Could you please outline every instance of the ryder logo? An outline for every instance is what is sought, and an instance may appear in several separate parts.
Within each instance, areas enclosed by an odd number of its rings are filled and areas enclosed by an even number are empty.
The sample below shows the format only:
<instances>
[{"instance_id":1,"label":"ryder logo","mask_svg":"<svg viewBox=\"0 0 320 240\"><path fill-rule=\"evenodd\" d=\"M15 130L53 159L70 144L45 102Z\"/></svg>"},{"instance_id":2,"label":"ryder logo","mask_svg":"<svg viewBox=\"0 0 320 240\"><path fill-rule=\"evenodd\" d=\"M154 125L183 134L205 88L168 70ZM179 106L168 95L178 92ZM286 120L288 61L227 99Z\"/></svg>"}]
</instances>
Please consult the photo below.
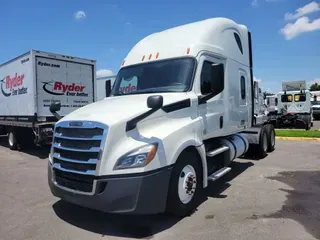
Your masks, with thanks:
<instances>
[{"instance_id":1,"label":"ryder logo","mask_svg":"<svg viewBox=\"0 0 320 240\"><path fill-rule=\"evenodd\" d=\"M88 93L83 92L85 88L86 87L82 85L78 85L74 83L66 84L56 81L58 82L43 82L43 90L48 93L52 95L59 95L76 96L87 97L88 95Z\"/></svg>"},{"instance_id":2,"label":"ryder logo","mask_svg":"<svg viewBox=\"0 0 320 240\"><path fill-rule=\"evenodd\" d=\"M25 94L27 93L27 88L25 87L23 87L24 79L24 74L18 75L17 73L13 76L8 75L1 80L1 90L2 94L6 97Z\"/></svg>"}]
</instances>

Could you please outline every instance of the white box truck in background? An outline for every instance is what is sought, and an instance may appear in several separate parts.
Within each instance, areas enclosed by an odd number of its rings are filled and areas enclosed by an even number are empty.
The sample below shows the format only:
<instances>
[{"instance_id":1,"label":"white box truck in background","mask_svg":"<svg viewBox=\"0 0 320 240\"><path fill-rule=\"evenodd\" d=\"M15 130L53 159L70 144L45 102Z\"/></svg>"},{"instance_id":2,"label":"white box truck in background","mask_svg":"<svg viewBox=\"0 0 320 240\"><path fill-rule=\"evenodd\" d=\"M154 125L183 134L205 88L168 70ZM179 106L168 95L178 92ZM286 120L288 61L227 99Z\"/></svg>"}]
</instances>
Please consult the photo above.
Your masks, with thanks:
<instances>
[{"instance_id":1,"label":"white box truck in background","mask_svg":"<svg viewBox=\"0 0 320 240\"><path fill-rule=\"evenodd\" d=\"M61 106L61 116L64 116L73 111L83 106L94 102L95 84L95 75L96 61L86 59L34 50L32 50L0 65L0 85L1 89L0 96L0 126L2 134L8 134L8 142L10 149L15 150L19 145L21 148L26 147L32 142L39 145L51 143L52 139L53 124L58 120L49 110L51 102L60 102Z\"/></svg>"},{"instance_id":2,"label":"white box truck in background","mask_svg":"<svg viewBox=\"0 0 320 240\"><path fill-rule=\"evenodd\" d=\"M114 82L116 78L116 75L112 75L112 76L101 77L96 79L96 90L97 88L96 100L99 101L103 99L111 93L109 93L105 92L109 90L106 89L111 89L113 86ZM110 88L109 86L110 84Z\"/></svg>"},{"instance_id":3,"label":"white box truck in background","mask_svg":"<svg viewBox=\"0 0 320 240\"><path fill-rule=\"evenodd\" d=\"M275 137L273 125L266 122L254 126L254 83L253 79L251 35L246 26L225 18L213 18L180 26L147 36L133 47L126 57L118 73L110 96L72 112L55 124L54 137L48 161L48 183L53 195L72 203L106 212L144 214L166 212L184 217L198 206L202 191L208 186L208 182L216 180L231 170L230 163L239 156L249 153L258 157L264 157L275 148ZM59 104L52 103L52 110L59 111Z\"/></svg>"}]
</instances>

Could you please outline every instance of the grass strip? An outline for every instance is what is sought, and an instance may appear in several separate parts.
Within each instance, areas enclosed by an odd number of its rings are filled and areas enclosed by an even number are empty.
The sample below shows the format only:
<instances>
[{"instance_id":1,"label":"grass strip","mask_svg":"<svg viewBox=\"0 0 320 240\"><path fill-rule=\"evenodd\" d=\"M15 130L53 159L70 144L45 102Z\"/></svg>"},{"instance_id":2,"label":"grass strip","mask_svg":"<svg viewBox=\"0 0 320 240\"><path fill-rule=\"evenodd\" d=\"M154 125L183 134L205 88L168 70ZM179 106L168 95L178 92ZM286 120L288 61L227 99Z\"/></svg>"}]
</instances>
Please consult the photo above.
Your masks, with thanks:
<instances>
[{"instance_id":1,"label":"grass strip","mask_svg":"<svg viewBox=\"0 0 320 240\"><path fill-rule=\"evenodd\" d=\"M291 130L279 129L275 129L276 136L283 137L297 137L314 138L320 138L320 131L318 130L308 130L310 131L302 130L297 130L293 129Z\"/></svg>"}]
</instances>

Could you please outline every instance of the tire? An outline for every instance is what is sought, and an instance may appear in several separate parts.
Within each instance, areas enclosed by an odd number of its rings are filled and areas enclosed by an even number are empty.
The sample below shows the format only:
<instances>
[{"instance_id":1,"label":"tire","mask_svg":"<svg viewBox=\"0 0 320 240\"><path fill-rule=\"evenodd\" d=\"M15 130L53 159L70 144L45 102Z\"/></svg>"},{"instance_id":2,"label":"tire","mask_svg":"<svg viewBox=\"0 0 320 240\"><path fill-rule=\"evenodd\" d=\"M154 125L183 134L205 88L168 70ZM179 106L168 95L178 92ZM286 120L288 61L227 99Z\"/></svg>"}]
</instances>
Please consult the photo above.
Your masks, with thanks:
<instances>
[{"instance_id":1,"label":"tire","mask_svg":"<svg viewBox=\"0 0 320 240\"><path fill-rule=\"evenodd\" d=\"M255 152L256 157L263 158L267 156L268 144L268 135L267 130L265 126L262 126L259 138L259 144L256 145Z\"/></svg>"},{"instance_id":2,"label":"tire","mask_svg":"<svg viewBox=\"0 0 320 240\"><path fill-rule=\"evenodd\" d=\"M275 149L275 133L274 126L272 124L268 124L265 126L268 136L268 147L267 152L273 152Z\"/></svg>"},{"instance_id":3,"label":"tire","mask_svg":"<svg viewBox=\"0 0 320 240\"><path fill-rule=\"evenodd\" d=\"M191 214L197 207L202 195L203 185L203 177L202 166L196 153L192 151L184 151L179 157L172 171L169 186L168 192L166 212L171 215L178 217L184 217ZM189 195L187 190L182 187L188 182L193 186L189 186ZM193 174L193 179L187 177L192 177Z\"/></svg>"},{"instance_id":4,"label":"tire","mask_svg":"<svg viewBox=\"0 0 320 240\"><path fill-rule=\"evenodd\" d=\"M27 129L23 129L19 132L18 139L19 146L22 150L26 150L31 149L35 146L34 141L33 134L31 129L25 128Z\"/></svg>"},{"instance_id":5,"label":"tire","mask_svg":"<svg viewBox=\"0 0 320 240\"><path fill-rule=\"evenodd\" d=\"M15 129L13 129L13 128L9 130L8 133L8 144L10 149L13 150L17 150L18 145L17 136Z\"/></svg>"}]
</instances>

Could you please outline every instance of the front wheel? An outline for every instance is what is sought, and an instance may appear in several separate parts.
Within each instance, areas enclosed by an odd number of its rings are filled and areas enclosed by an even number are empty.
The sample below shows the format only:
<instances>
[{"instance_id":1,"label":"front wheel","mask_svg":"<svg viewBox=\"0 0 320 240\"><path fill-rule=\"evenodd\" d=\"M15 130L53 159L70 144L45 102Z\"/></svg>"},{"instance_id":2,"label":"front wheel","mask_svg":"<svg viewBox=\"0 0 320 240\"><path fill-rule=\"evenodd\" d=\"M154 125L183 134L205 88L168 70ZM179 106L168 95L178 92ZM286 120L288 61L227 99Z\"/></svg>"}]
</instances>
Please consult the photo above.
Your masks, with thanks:
<instances>
[{"instance_id":1,"label":"front wheel","mask_svg":"<svg viewBox=\"0 0 320 240\"><path fill-rule=\"evenodd\" d=\"M174 215L174 216L183 217L195 210L197 206L200 199L203 188L202 180L202 167L197 154L191 151L184 151L179 157L173 169L171 176L169 187L167 203L167 213Z\"/></svg>"}]
</instances>

